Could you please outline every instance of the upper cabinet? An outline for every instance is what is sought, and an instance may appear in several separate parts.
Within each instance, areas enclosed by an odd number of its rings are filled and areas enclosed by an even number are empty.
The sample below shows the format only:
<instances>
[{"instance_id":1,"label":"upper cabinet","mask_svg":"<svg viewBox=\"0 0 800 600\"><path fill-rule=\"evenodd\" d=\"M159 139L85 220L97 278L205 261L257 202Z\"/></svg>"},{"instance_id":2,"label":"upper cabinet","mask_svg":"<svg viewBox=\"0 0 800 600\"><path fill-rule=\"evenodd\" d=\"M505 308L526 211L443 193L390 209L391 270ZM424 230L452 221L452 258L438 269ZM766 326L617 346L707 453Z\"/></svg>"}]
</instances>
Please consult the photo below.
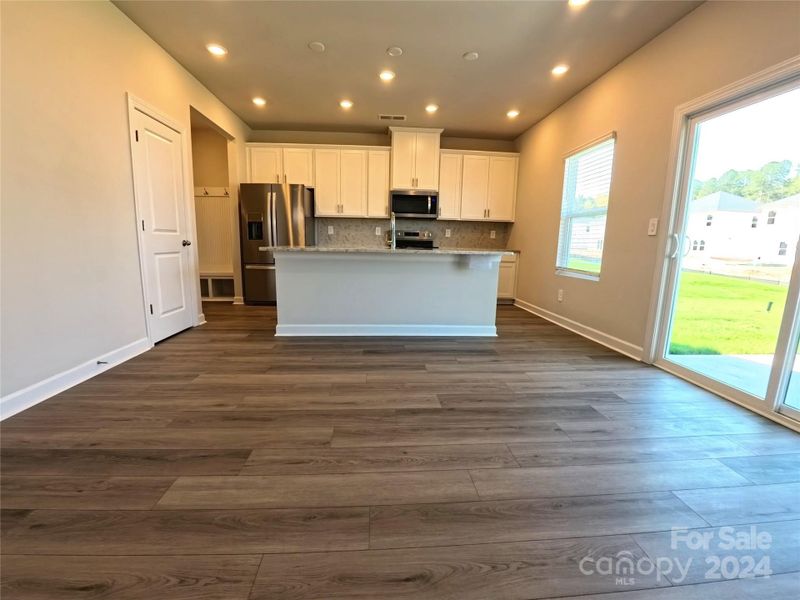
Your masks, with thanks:
<instances>
[{"instance_id":1,"label":"upper cabinet","mask_svg":"<svg viewBox=\"0 0 800 600\"><path fill-rule=\"evenodd\" d=\"M441 129L396 128L392 126L391 131L392 140L391 157L391 189L435 191L439 189L439 157Z\"/></svg>"},{"instance_id":2,"label":"upper cabinet","mask_svg":"<svg viewBox=\"0 0 800 600\"><path fill-rule=\"evenodd\" d=\"M338 217L388 217L389 179L389 150L376 148L370 149L362 149L355 147L321 147L314 150L315 216Z\"/></svg>"},{"instance_id":3,"label":"upper cabinet","mask_svg":"<svg viewBox=\"0 0 800 600\"><path fill-rule=\"evenodd\" d=\"M254 145L248 147L248 165L249 181L253 183L281 183L302 184L308 186L313 186L313 149L309 147L293 146Z\"/></svg>"},{"instance_id":4,"label":"upper cabinet","mask_svg":"<svg viewBox=\"0 0 800 600\"><path fill-rule=\"evenodd\" d=\"M440 204L442 208L441 218L480 221L506 221L513 222L515 213L518 158L517 154L464 151L442 151L440 173Z\"/></svg>"},{"instance_id":5,"label":"upper cabinet","mask_svg":"<svg viewBox=\"0 0 800 600\"><path fill-rule=\"evenodd\" d=\"M455 220L461 218L461 190L462 176L463 154L441 151L440 158L439 199L439 207L440 211L439 218L444 219L451 219Z\"/></svg>"},{"instance_id":6,"label":"upper cabinet","mask_svg":"<svg viewBox=\"0 0 800 600\"><path fill-rule=\"evenodd\" d=\"M388 218L389 214L389 200L390 150L371 150L367 152L368 160L368 168L367 217L373 217Z\"/></svg>"}]
</instances>

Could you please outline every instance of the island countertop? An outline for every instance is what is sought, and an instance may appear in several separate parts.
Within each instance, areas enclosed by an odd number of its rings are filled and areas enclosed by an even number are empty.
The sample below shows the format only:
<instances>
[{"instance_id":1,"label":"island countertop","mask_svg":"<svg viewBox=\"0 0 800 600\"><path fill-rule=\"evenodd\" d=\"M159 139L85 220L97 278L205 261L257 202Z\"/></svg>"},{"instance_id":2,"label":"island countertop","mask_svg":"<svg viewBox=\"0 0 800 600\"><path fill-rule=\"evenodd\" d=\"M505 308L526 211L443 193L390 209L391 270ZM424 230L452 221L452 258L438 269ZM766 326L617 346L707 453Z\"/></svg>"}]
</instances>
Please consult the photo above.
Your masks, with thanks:
<instances>
[{"instance_id":1,"label":"island countertop","mask_svg":"<svg viewBox=\"0 0 800 600\"><path fill-rule=\"evenodd\" d=\"M515 251L506 249L442 248L427 249L415 248L394 249L383 247L323 247L319 246L297 247L280 246L272 248L273 252L323 253L339 253L348 254L353 253L411 255L411 254L430 255L477 255L508 256L515 255Z\"/></svg>"}]
</instances>

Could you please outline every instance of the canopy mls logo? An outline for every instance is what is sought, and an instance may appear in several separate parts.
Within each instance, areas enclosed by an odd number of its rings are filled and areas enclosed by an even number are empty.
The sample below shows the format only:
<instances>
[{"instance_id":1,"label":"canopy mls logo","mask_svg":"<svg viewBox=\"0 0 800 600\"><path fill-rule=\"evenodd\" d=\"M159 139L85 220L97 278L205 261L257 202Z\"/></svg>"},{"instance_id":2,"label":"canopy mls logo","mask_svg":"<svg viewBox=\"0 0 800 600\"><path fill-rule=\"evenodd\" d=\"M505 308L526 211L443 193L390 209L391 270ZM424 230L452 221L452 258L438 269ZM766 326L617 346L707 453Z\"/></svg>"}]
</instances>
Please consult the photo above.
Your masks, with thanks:
<instances>
[{"instance_id":1,"label":"canopy mls logo","mask_svg":"<svg viewBox=\"0 0 800 600\"><path fill-rule=\"evenodd\" d=\"M664 555L638 556L625 549L612 556L595 557L588 555L581 559L578 565L581 573L588 576L597 575L609 577L613 575L616 585L632 586L637 584L637 578L654 579L656 583L680 584L686 581L690 574L707 581L763 577L769 577L772 573L768 551L772 547L773 539L771 534L754 525L746 528L725 527L707 530L692 530L684 528L673 528L670 533L670 551Z\"/></svg>"}]
</instances>

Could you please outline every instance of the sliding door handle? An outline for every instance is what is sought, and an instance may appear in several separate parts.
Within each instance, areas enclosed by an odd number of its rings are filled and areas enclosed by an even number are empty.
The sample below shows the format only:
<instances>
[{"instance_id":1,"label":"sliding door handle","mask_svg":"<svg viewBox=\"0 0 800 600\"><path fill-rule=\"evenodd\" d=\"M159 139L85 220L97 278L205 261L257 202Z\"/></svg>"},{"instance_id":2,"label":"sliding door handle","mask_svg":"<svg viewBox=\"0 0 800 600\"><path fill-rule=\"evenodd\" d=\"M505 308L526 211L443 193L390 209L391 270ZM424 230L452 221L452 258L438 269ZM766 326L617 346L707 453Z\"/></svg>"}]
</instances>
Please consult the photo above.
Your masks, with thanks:
<instances>
[{"instance_id":1,"label":"sliding door handle","mask_svg":"<svg viewBox=\"0 0 800 600\"><path fill-rule=\"evenodd\" d=\"M670 233L671 247L668 254L668 259L673 259L677 258L680 246L680 241L679 243L680 238L678 234L675 233L671 234Z\"/></svg>"}]
</instances>

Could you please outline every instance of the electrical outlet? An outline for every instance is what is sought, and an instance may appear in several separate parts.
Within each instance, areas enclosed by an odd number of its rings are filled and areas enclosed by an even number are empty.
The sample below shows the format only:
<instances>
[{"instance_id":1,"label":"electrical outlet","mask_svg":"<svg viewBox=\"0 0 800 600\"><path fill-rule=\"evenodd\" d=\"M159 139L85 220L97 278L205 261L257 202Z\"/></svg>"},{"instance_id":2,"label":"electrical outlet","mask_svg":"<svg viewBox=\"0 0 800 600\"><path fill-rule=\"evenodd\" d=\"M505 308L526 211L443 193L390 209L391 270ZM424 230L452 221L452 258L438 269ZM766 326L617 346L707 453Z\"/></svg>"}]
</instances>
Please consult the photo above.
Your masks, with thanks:
<instances>
[{"instance_id":1,"label":"electrical outlet","mask_svg":"<svg viewBox=\"0 0 800 600\"><path fill-rule=\"evenodd\" d=\"M334 235L334 226L330 225L329 225L327 229L328 236L329 235Z\"/></svg>"},{"instance_id":2,"label":"electrical outlet","mask_svg":"<svg viewBox=\"0 0 800 600\"><path fill-rule=\"evenodd\" d=\"M648 225L647 236L656 236L658 228L658 218L650 218Z\"/></svg>"},{"instance_id":3,"label":"electrical outlet","mask_svg":"<svg viewBox=\"0 0 800 600\"><path fill-rule=\"evenodd\" d=\"M563 289L558 289L557 298L558 302L562 302L564 297L564 294Z\"/></svg>"},{"instance_id":4,"label":"electrical outlet","mask_svg":"<svg viewBox=\"0 0 800 600\"><path fill-rule=\"evenodd\" d=\"M375 234L376 236L380 236L382 233L381 227L380 226L376 226L375 229Z\"/></svg>"},{"instance_id":5,"label":"electrical outlet","mask_svg":"<svg viewBox=\"0 0 800 600\"><path fill-rule=\"evenodd\" d=\"M451 229L447 228L446 230L445 228L445 236L446 238L450 238L451 236Z\"/></svg>"},{"instance_id":6,"label":"electrical outlet","mask_svg":"<svg viewBox=\"0 0 800 600\"><path fill-rule=\"evenodd\" d=\"M495 239L496 237L496 231L494 230L490 230L490 239Z\"/></svg>"}]
</instances>

